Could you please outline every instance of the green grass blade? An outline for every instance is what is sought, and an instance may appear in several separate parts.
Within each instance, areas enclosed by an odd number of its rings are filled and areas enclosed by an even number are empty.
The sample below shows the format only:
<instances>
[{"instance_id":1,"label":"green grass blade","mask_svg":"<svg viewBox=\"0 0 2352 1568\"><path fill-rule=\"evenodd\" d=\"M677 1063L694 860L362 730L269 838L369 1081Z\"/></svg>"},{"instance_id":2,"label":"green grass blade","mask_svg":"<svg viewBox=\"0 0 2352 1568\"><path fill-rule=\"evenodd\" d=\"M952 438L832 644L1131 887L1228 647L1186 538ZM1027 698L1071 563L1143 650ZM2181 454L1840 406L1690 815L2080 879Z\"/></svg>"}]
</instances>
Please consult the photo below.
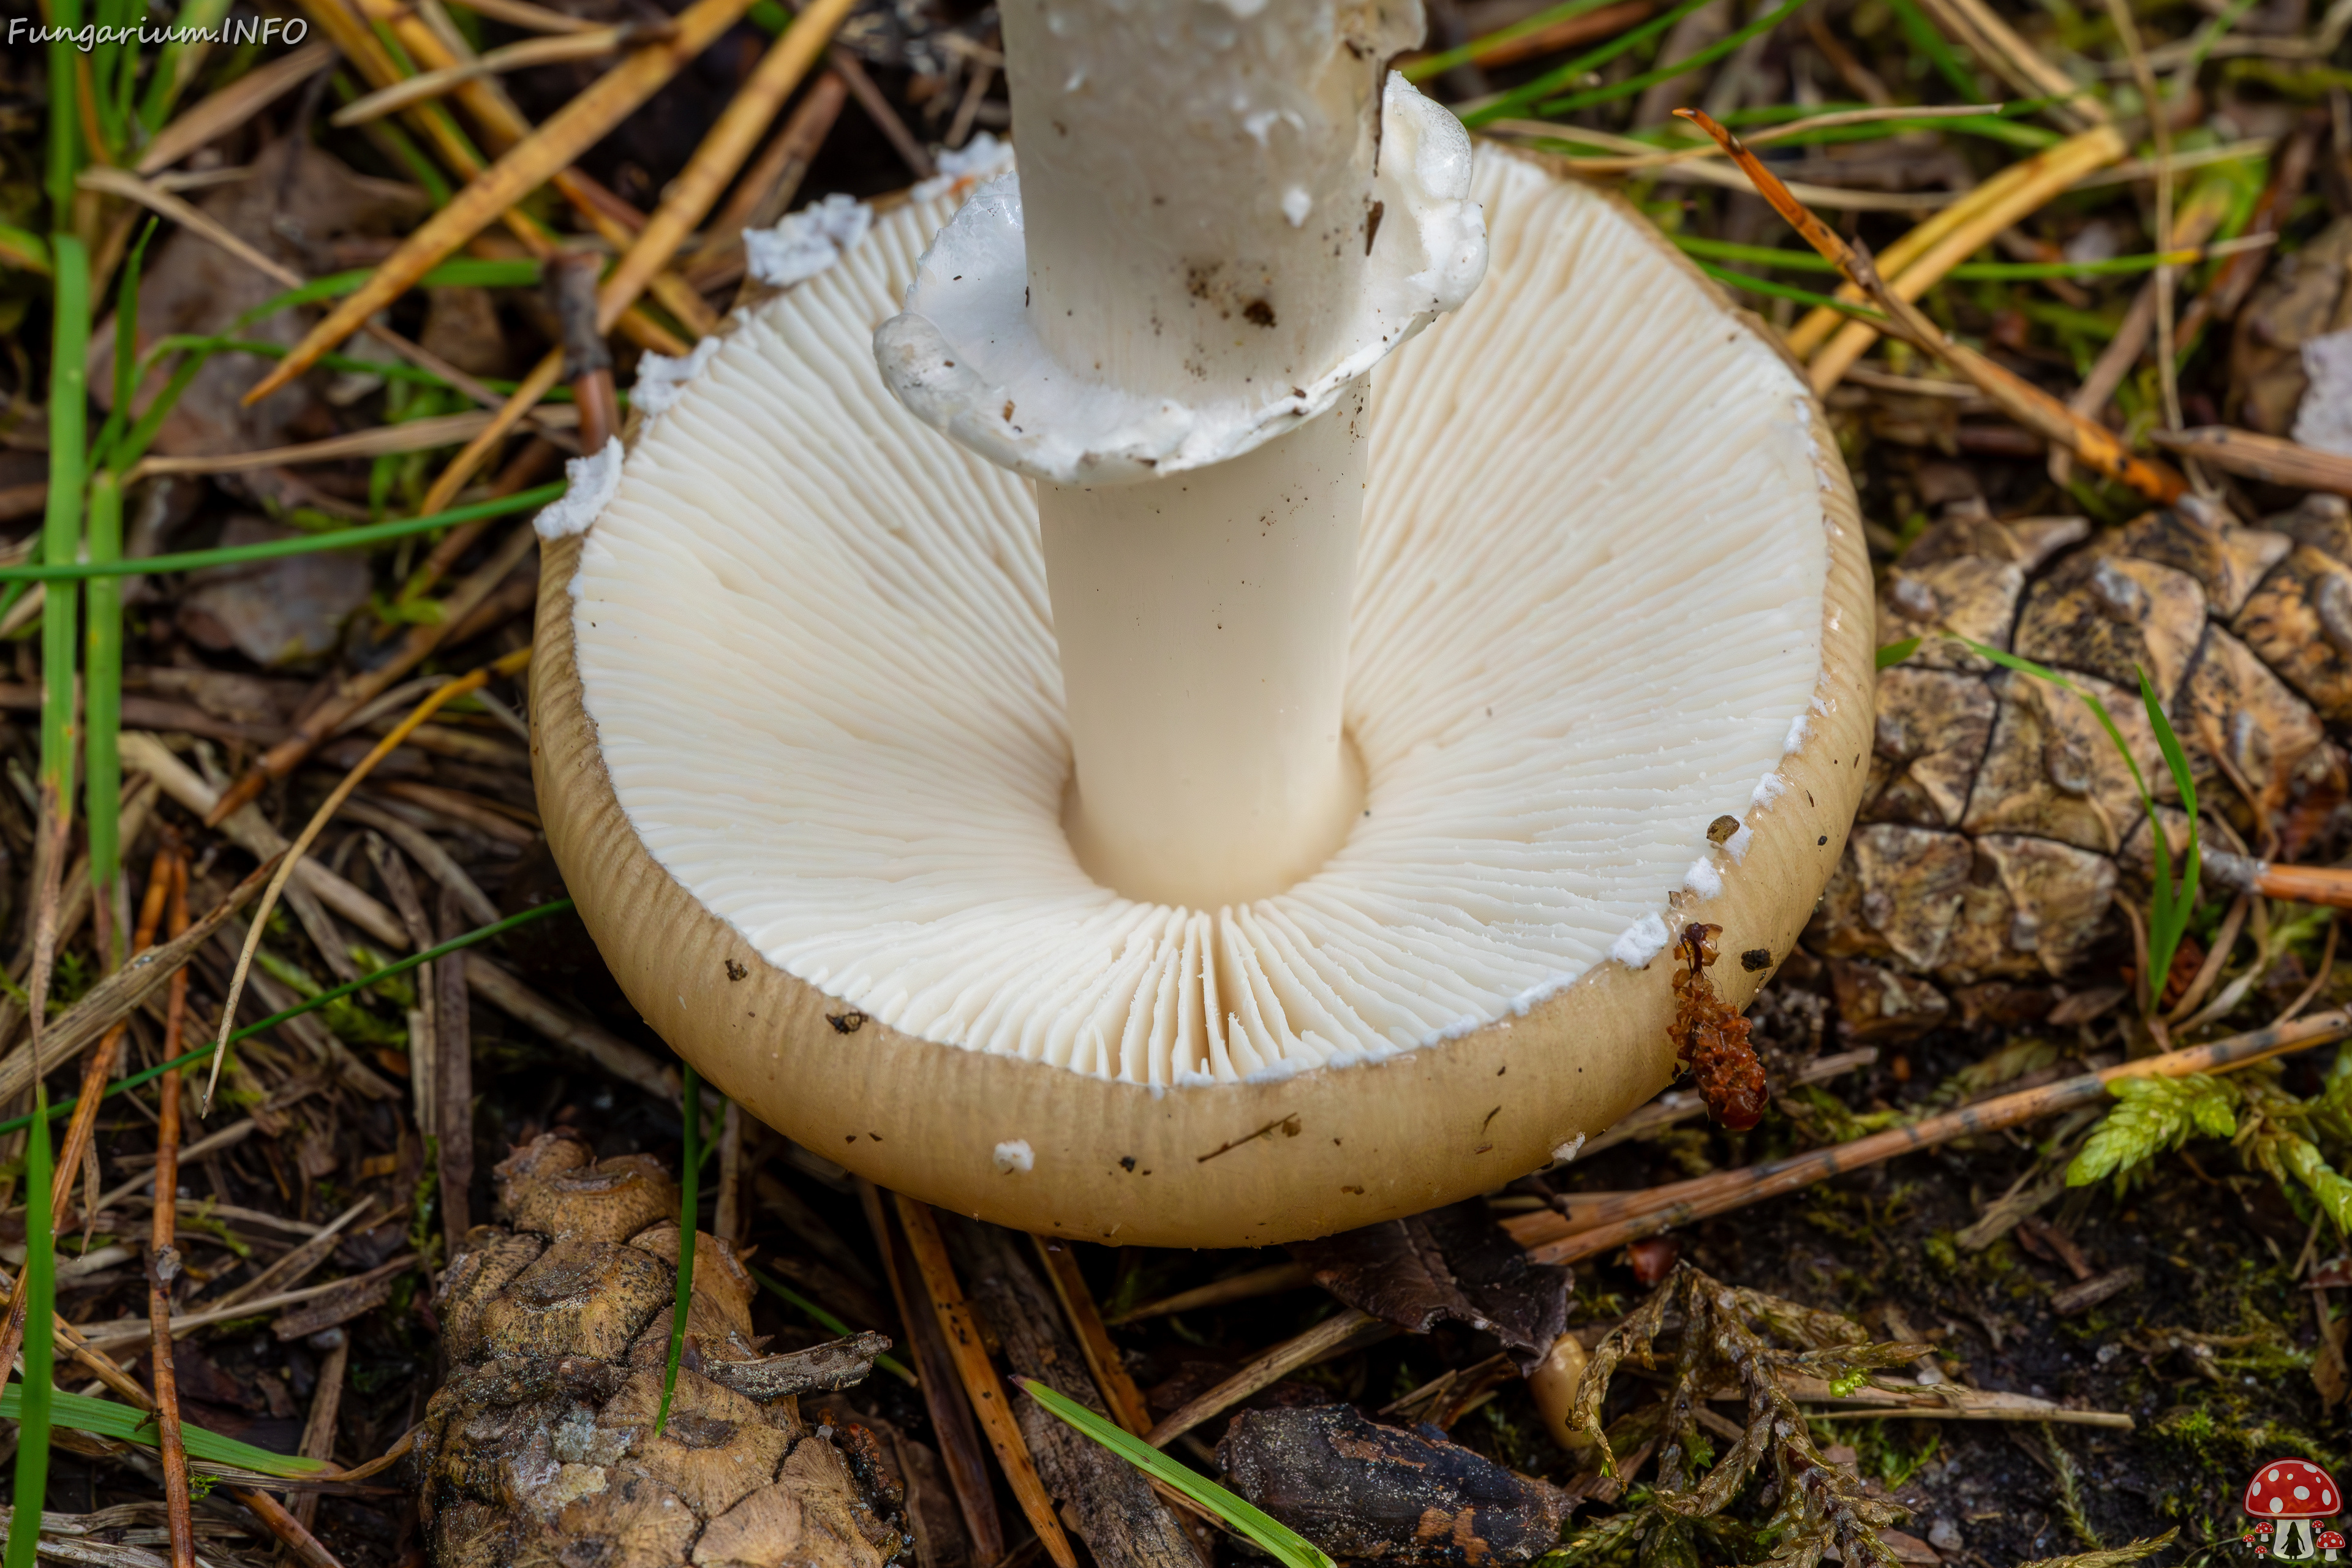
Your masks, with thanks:
<instances>
[{"instance_id":1,"label":"green grass blade","mask_svg":"<svg viewBox=\"0 0 2352 1568\"><path fill-rule=\"evenodd\" d=\"M26 1254L23 1266L27 1326L21 1348L22 1383L0 1393L16 1394L16 1419L20 1423L13 1498L31 1504L13 1510L5 1552L5 1568L36 1568L41 1509L45 1501L55 1389L53 1384L54 1253L51 1155L46 1118L29 1131L26 1148ZM37 1119L46 1105L46 1091L36 1079Z\"/></svg>"},{"instance_id":2,"label":"green grass blade","mask_svg":"<svg viewBox=\"0 0 2352 1568\"><path fill-rule=\"evenodd\" d=\"M2148 932L2147 973L2142 978L2144 1005L2151 1014L2158 1008L2178 943L2194 912L2199 861L2194 787L2184 754L2142 670L2138 672L2144 703L2162 752L2189 815L2190 838L2188 859L2177 889L2174 879L2172 852L2147 778L2108 710L2095 695L2058 672L2028 659L1964 638L1955 638L1980 658L2070 690L2087 705L2129 769L2150 827L2153 880Z\"/></svg>"},{"instance_id":3,"label":"green grass blade","mask_svg":"<svg viewBox=\"0 0 2352 1568\"><path fill-rule=\"evenodd\" d=\"M2060 687L2076 695L2090 709L2131 773L2146 810L2154 821L2154 804L2145 775L2108 710L2095 695L2080 687L2065 676L2034 661L1964 637L1954 637L1972 652L1998 665Z\"/></svg>"},{"instance_id":4,"label":"green grass blade","mask_svg":"<svg viewBox=\"0 0 2352 1568\"><path fill-rule=\"evenodd\" d=\"M662 1393L653 1434L658 1437L664 1431L681 1360L691 1300L698 1203L700 1122L699 1081L692 1064L681 1062L682 1142L678 1252L672 1326L665 1363Z\"/></svg>"},{"instance_id":5,"label":"green grass blade","mask_svg":"<svg viewBox=\"0 0 2352 1568\"><path fill-rule=\"evenodd\" d=\"M366 123L362 130L387 157L425 190L432 205L437 210L447 205L454 193L441 172L393 117L381 117ZM331 78L331 88L340 108L356 101L363 95L346 71L337 70Z\"/></svg>"},{"instance_id":6,"label":"green grass blade","mask_svg":"<svg viewBox=\"0 0 2352 1568\"><path fill-rule=\"evenodd\" d=\"M137 324L140 287L146 248L157 226L157 220L150 218L121 264L116 314L116 336L112 371L112 405L99 437L92 444L88 465L92 471L107 461L108 455L130 419L132 400L141 370L137 348Z\"/></svg>"},{"instance_id":7,"label":"green grass blade","mask_svg":"<svg viewBox=\"0 0 2352 1568\"><path fill-rule=\"evenodd\" d=\"M537 906L408 956L233 1032L228 1040L232 1045L272 1028L291 1018L338 1001L444 955L456 952L547 916L574 908L568 897ZM113 1081L101 1097L110 1098L142 1085L166 1072L210 1058L215 1049L210 1044ZM79 1097L68 1097L49 1107L46 1114L52 1120L69 1114ZM36 1119L29 1115L0 1122L0 1136L27 1127Z\"/></svg>"},{"instance_id":8,"label":"green grass blade","mask_svg":"<svg viewBox=\"0 0 2352 1568\"><path fill-rule=\"evenodd\" d=\"M195 34L215 29L230 10L231 0L188 0L173 19L176 27L188 38L176 37L165 44L157 59L138 114L142 125L150 135L163 128L180 95L200 68L210 44L190 41Z\"/></svg>"},{"instance_id":9,"label":"green grass blade","mask_svg":"<svg viewBox=\"0 0 2352 1568\"><path fill-rule=\"evenodd\" d=\"M84 587L88 625L84 683L84 768L89 875L94 896L104 902L111 898L121 865L119 819L121 775L119 747L122 686L122 578L110 575L90 577ZM93 564L111 563L121 559L122 492L114 472L102 470L92 479L89 492L88 555ZM126 955L130 933L109 926L115 952L105 956L110 965Z\"/></svg>"},{"instance_id":10,"label":"green grass blade","mask_svg":"<svg viewBox=\"0 0 2352 1568\"><path fill-rule=\"evenodd\" d=\"M839 1337L846 1337L856 1332L846 1321L758 1268L747 1266L747 1270L757 1283L804 1314L828 1331ZM875 1364L912 1386L919 1386L916 1373L886 1353L876 1356Z\"/></svg>"},{"instance_id":11,"label":"green grass blade","mask_svg":"<svg viewBox=\"0 0 2352 1568\"><path fill-rule=\"evenodd\" d=\"M47 243L39 235L12 225L0 223L0 266L30 272L44 277L51 276L52 268Z\"/></svg>"},{"instance_id":12,"label":"green grass blade","mask_svg":"<svg viewBox=\"0 0 2352 1568\"><path fill-rule=\"evenodd\" d=\"M1692 54L1622 81L1542 103L1538 113L1547 117L1565 114L1643 93L1648 88L1680 77L1725 57L1753 38L1771 29L1808 0L1784 0L1780 6Z\"/></svg>"},{"instance_id":13,"label":"green grass blade","mask_svg":"<svg viewBox=\"0 0 2352 1568\"><path fill-rule=\"evenodd\" d=\"M361 549L467 521L535 510L561 497L566 485L555 482L498 498L422 516L245 545L100 563L69 561L63 563L0 567L0 583L73 580L106 575L162 574L324 551Z\"/></svg>"},{"instance_id":14,"label":"green grass blade","mask_svg":"<svg viewBox=\"0 0 2352 1568\"><path fill-rule=\"evenodd\" d=\"M425 273L414 287L423 289L445 287L537 288L544 276L540 262L530 259L458 258L442 263ZM355 268L322 277L276 296L236 317L230 330L234 332L288 308L340 298L352 292L373 275L373 268Z\"/></svg>"},{"instance_id":15,"label":"green grass blade","mask_svg":"<svg viewBox=\"0 0 2352 1568\"><path fill-rule=\"evenodd\" d=\"M87 252L77 236L61 232L53 237L57 269L53 299L55 320L48 424L49 483L43 531L43 561L48 567L77 565L81 545L85 444L87 436L87 355L90 324ZM44 785L55 787L58 810L69 811L73 741L73 676L77 662L77 594L60 590L45 599L42 635L44 696L41 716L40 763Z\"/></svg>"},{"instance_id":16,"label":"green grass blade","mask_svg":"<svg viewBox=\"0 0 2352 1568\"><path fill-rule=\"evenodd\" d=\"M81 0L50 0L47 19L52 26L47 47L49 109L46 176L52 234L63 234L73 227L76 184L82 156L78 110L79 98L78 53L71 36L82 23Z\"/></svg>"},{"instance_id":17,"label":"green grass blade","mask_svg":"<svg viewBox=\"0 0 2352 1568\"><path fill-rule=\"evenodd\" d=\"M1909 658L1919 647L1922 639L1915 637L1882 647L1875 651L1875 669L1883 670L1901 664Z\"/></svg>"},{"instance_id":18,"label":"green grass blade","mask_svg":"<svg viewBox=\"0 0 2352 1568\"><path fill-rule=\"evenodd\" d=\"M1495 120L1522 113L1546 97L1573 84L1622 53L1665 32L1684 17L1706 4L1708 0L1682 0L1662 14L1601 46L1460 116L1465 126L1474 129Z\"/></svg>"},{"instance_id":19,"label":"green grass blade","mask_svg":"<svg viewBox=\"0 0 2352 1568\"><path fill-rule=\"evenodd\" d=\"M89 103L109 163L120 164L126 142L114 94L109 89L125 47L116 31L125 21L124 0L97 0L95 20L99 27L89 58L91 81L94 90Z\"/></svg>"},{"instance_id":20,"label":"green grass blade","mask_svg":"<svg viewBox=\"0 0 2352 1568\"><path fill-rule=\"evenodd\" d=\"M152 1447L157 1440L152 1418L146 1412L116 1402L56 1391L49 1395L51 1425ZM316 1476L329 1468L322 1461L262 1449L185 1422L182 1427L186 1451L193 1458L290 1479ZM13 1384L0 1393L0 1419L22 1419L20 1389Z\"/></svg>"},{"instance_id":21,"label":"green grass blade","mask_svg":"<svg viewBox=\"0 0 2352 1568\"><path fill-rule=\"evenodd\" d=\"M1570 0L1565 4L1550 6L1530 16L1444 51L1411 61L1398 68L1407 79L1417 84L1466 63L1480 54L1571 19L1606 5L1611 0Z\"/></svg>"},{"instance_id":22,"label":"green grass blade","mask_svg":"<svg viewBox=\"0 0 2352 1568\"><path fill-rule=\"evenodd\" d=\"M1033 1379L1016 1379L1022 1388L1045 1409L1154 1479L1184 1495L1217 1518L1228 1529L1276 1559L1287 1568L1337 1568L1331 1559L1311 1542L1231 1491L1203 1477L1062 1394Z\"/></svg>"},{"instance_id":23,"label":"green grass blade","mask_svg":"<svg viewBox=\"0 0 2352 1568\"><path fill-rule=\"evenodd\" d=\"M2191 266L2205 258L2199 249L2187 248L2118 257L2094 262L1967 263L1954 268L1946 277L1958 281L2023 281L2098 276L2127 276L2147 273L2164 266ZM1693 235L1670 235L1671 241L1686 254L1705 259L1759 265L1790 271L1825 273L1837 272L1836 265L1812 250L1733 243Z\"/></svg>"},{"instance_id":24,"label":"green grass blade","mask_svg":"<svg viewBox=\"0 0 2352 1568\"><path fill-rule=\"evenodd\" d=\"M2148 980L2152 991L2159 997L2179 945L2196 912L2201 866L2201 848L2194 777L2184 752L2144 668L2135 664L2143 703L2160 752L2176 785L2189 824L2177 891L2172 884L2170 847L2152 805L2147 808L2157 860L2157 887L2149 932Z\"/></svg>"},{"instance_id":25,"label":"green grass blade","mask_svg":"<svg viewBox=\"0 0 2352 1568\"><path fill-rule=\"evenodd\" d=\"M137 82L141 47L134 32L133 39L120 50L117 78L110 90L116 122L122 128L126 163L131 153L144 145L146 139L137 119ZM134 30L143 28L148 20L148 0L125 0L125 23Z\"/></svg>"},{"instance_id":26,"label":"green grass blade","mask_svg":"<svg viewBox=\"0 0 2352 1568\"><path fill-rule=\"evenodd\" d=\"M1730 288L1769 298L1787 299L1810 307L1829 309L1871 323L1885 325L1886 318L1877 310L1815 291L1757 278L1701 260L1696 263L1706 276Z\"/></svg>"},{"instance_id":27,"label":"green grass blade","mask_svg":"<svg viewBox=\"0 0 2352 1568\"><path fill-rule=\"evenodd\" d=\"M1912 47L1924 55L1965 102L1984 102L1972 72L1937 27L1920 11L1913 0L1888 0L1888 6Z\"/></svg>"}]
</instances>

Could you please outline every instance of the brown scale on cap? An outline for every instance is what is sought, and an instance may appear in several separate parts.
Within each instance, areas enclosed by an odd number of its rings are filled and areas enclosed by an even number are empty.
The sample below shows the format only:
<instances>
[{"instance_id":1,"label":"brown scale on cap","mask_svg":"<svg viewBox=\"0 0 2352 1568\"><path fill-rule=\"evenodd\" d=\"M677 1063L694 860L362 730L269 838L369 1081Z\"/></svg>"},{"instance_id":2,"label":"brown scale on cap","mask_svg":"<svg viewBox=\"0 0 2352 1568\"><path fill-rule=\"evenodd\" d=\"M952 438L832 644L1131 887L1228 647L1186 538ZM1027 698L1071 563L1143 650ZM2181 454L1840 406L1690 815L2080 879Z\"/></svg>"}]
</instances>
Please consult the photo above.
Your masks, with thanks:
<instances>
[{"instance_id":1,"label":"brown scale on cap","mask_svg":"<svg viewBox=\"0 0 2352 1568\"><path fill-rule=\"evenodd\" d=\"M452 1372L429 1405L418 1449L428 1548L436 1568L593 1562L613 1568L711 1568L789 1562L808 1568L884 1568L908 1552L899 1487L856 1428L803 1419L796 1394L857 1383L888 1341L869 1333L787 1354L766 1355L751 1327L751 1279L726 1243L698 1233L685 1346L666 1426L656 1434L679 1253L677 1190L659 1161L639 1154L598 1161L578 1135L561 1131L534 1140L496 1168L500 1223L473 1227L444 1274L436 1302Z\"/></svg>"},{"instance_id":2,"label":"brown scale on cap","mask_svg":"<svg viewBox=\"0 0 2352 1568\"><path fill-rule=\"evenodd\" d=\"M1671 1033L1679 1048L1679 1058L1689 1070L1714 1120L1729 1129L1743 1131L1759 1122L1769 1098L1765 1072L1749 1042L1749 1022L1717 996L1706 971L1717 962L1720 926L1695 922L1685 925L1677 944L1687 965L1687 973L1675 975L1672 983L1679 1003Z\"/></svg>"}]
</instances>

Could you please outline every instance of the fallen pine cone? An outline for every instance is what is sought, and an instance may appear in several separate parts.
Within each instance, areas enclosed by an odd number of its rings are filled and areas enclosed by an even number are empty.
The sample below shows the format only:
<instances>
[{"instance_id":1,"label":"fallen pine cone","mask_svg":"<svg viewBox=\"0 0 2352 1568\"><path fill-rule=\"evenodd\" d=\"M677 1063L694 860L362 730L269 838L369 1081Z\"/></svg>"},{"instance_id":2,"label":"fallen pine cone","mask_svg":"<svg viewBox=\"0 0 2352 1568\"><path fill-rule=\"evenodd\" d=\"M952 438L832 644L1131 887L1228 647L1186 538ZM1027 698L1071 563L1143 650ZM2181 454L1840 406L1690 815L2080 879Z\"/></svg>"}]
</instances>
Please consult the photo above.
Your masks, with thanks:
<instances>
[{"instance_id":1,"label":"fallen pine cone","mask_svg":"<svg viewBox=\"0 0 2352 1568\"><path fill-rule=\"evenodd\" d=\"M871 1436L856 1426L811 1426L795 1395L859 1382L888 1341L870 1333L776 1357L759 1354L751 1331L751 1280L725 1243L698 1233L686 1344L665 1428L656 1435L677 1278L678 1193L658 1161L641 1154L598 1161L578 1135L559 1130L519 1149L495 1170L503 1225L475 1226L444 1274L436 1301L451 1373L430 1403L418 1447L425 1537L435 1568L725 1568L790 1563L800 1568L884 1568L912 1547L900 1515L902 1495Z\"/></svg>"},{"instance_id":2,"label":"fallen pine cone","mask_svg":"<svg viewBox=\"0 0 2352 1568\"><path fill-rule=\"evenodd\" d=\"M2251 844L2275 831L2280 861L2325 849L2346 797L2345 755L2328 731L2352 723L2352 513L2341 498L2317 495L2254 528L2190 500L2093 535L2082 518L1990 519L1978 501L1954 505L1884 574L1878 608L1880 643L1923 639L1908 659L1880 673L1871 773L1857 822L1805 943L1830 960L1843 1013L1859 1038L1900 1039L1943 1020L1952 990L1969 1012L2023 1008L2015 1024L2045 1015L2057 998L2049 983L2073 974L2100 940L2119 934L2115 897L2141 898L2150 858L2145 814L2130 772L2081 698L2048 681L1997 668L1943 633L2015 652L2063 673L2104 702L2162 804L2175 795L2139 694L2134 666L2146 669L2189 758L2201 805L2230 818ZM2166 829L2179 853L2186 824L2173 809Z\"/></svg>"}]
</instances>

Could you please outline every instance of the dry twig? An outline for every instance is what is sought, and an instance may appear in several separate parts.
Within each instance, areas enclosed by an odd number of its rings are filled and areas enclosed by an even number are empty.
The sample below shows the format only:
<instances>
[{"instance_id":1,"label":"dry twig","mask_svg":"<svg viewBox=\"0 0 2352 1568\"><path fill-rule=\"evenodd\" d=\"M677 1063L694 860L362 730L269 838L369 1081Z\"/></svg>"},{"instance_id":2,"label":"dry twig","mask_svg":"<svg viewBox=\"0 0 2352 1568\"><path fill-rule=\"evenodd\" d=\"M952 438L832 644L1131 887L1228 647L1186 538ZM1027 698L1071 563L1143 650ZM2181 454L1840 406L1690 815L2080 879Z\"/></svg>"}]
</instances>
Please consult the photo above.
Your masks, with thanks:
<instances>
[{"instance_id":1,"label":"dry twig","mask_svg":"<svg viewBox=\"0 0 2352 1568\"><path fill-rule=\"evenodd\" d=\"M2053 443L2069 447L2083 463L2159 501L2171 501L2186 492L2186 481L2172 469L2129 454L2110 430L2072 413L2064 405L1982 354L1954 342L1916 307L1886 286L1864 249L1843 239L1808 211L1752 153L1703 110L1677 110L1721 142L1772 207L1825 258L1832 261L1884 310L1906 341L1948 363L2000 405L2017 422Z\"/></svg>"}]
</instances>

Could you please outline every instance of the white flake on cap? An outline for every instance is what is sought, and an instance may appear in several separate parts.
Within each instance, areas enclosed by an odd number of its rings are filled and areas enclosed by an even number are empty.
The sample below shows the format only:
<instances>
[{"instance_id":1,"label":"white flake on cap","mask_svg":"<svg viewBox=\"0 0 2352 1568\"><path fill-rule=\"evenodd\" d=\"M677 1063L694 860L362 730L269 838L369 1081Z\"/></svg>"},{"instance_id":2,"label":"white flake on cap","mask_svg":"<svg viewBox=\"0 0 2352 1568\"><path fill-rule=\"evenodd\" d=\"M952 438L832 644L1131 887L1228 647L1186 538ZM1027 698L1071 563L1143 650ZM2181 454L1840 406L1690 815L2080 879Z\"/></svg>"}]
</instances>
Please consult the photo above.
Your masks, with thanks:
<instances>
[{"instance_id":1,"label":"white flake on cap","mask_svg":"<svg viewBox=\"0 0 2352 1568\"><path fill-rule=\"evenodd\" d=\"M961 149L941 149L933 157L936 174L913 185L910 195L915 201L928 201L945 194L961 180L993 176L1012 163L1012 147L984 130L975 132Z\"/></svg>"},{"instance_id":2,"label":"white flake on cap","mask_svg":"<svg viewBox=\"0 0 2352 1568\"><path fill-rule=\"evenodd\" d=\"M1640 918L1623 931L1608 950L1610 958L1630 968L1643 969L1666 947L1671 938L1664 921L1657 913L1650 913Z\"/></svg>"},{"instance_id":3,"label":"white flake on cap","mask_svg":"<svg viewBox=\"0 0 2352 1568\"><path fill-rule=\"evenodd\" d=\"M1031 1172L1034 1165L1034 1151L1027 1141L1015 1139L998 1142L993 1148L992 1163L997 1172L1007 1174Z\"/></svg>"},{"instance_id":4,"label":"white flake on cap","mask_svg":"<svg viewBox=\"0 0 2352 1568\"><path fill-rule=\"evenodd\" d=\"M1721 873L1710 858L1702 857L1692 864L1685 875L1684 887L1702 898L1715 898L1723 891L1723 880Z\"/></svg>"},{"instance_id":5,"label":"white flake on cap","mask_svg":"<svg viewBox=\"0 0 2352 1568\"><path fill-rule=\"evenodd\" d=\"M613 499L620 483L624 455L618 437L614 437L597 452L569 459L566 464L567 489L565 494L541 510L534 519L534 528L541 540L551 541L584 533Z\"/></svg>"},{"instance_id":6,"label":"white flake on cap","mask_svg":"<svg viewBox=\"0 0 2352 1568\"><path fill-rule=\"evenodd\" d=\"M649 422L675 405L686 387L701 374L719 347L720 338L707 335L685 356L668 356L648 351L639 357L636 379L631 390L631 404Z\"/></svg>"},{"instance_id":7,"label":"white flake on cap","mask_svg":"<svg viewBox=\"0 0 2352 1568\"><path fill-rule=\"evenodd\" d=\"M845 194L834 193L783 218L771 229L743 231L747 269L754 280L772 288L786 288L816 276L835 265L865 238L874 222L872 207Z\"/></svg>"}]
</instances>

